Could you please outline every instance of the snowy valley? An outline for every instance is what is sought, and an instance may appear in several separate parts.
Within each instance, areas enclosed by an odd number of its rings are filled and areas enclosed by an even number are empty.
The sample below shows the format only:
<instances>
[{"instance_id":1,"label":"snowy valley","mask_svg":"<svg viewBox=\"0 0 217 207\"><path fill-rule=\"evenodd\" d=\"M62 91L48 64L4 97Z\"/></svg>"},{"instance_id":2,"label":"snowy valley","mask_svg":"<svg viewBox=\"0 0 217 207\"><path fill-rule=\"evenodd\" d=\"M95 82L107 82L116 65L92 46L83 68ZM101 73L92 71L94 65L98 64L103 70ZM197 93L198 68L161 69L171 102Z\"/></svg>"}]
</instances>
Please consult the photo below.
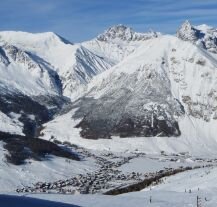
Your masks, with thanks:
<instances>
[{"instance_id":1,"label":"snowy valley","mask_svg":"<svg viewBox=\"0 0 217 207\"><path fill-rule=\"evenodd\" d=\"M187 20L177 30L176 35L169 35L154 31L139 33L123 25L113 26L92 40L79 43L73 43L52 32L34 34L24 32L6 31L0 32L0 174L1 194L11 195L15 202L18 196L24 196L30 203L32 199L42 199L71 204L88 207L118 206L149 206L172 207L195 206L199 201L202 206L217 207L217 189L215 184L217 180L217 136L217 29L206 25L194 26ZM7 197L0 197L0 203Z\"/></svg>"}]
</instances>

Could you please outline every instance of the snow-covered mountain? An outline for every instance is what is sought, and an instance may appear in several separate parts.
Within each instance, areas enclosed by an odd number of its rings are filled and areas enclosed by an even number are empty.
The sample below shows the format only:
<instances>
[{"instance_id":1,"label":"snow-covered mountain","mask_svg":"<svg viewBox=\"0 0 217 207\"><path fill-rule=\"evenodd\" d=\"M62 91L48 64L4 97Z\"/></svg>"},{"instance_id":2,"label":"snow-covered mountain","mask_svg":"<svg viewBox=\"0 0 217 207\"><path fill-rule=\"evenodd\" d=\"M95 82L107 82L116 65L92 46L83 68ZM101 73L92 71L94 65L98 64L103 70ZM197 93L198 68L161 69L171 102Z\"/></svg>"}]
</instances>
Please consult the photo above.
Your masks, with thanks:
<instances>
[{"instance_id":1,"label":"snow-covered mountain","mask_svg":"<svg viewBox=\"0 0 217 207\"><path fill-rule=\"evenodd\" d=\"M1 66L0 75L0 84L2 88L6 88L8 90L12 92L19 92L28 95L34 95L47 94L47 93L55 95L61 95L61 83L58 74L54 71L52 69L47 62L34 55L15 46L6 43L0 46L0 61ZM9 91L0 91L6 93Z\"/></svg>"},{"instance_id":2,"label":"snow-covered mountain","mask_svg":"<svg viewBox=\"0 0 217 207\"><path fill-rule=\"evenodd\" d=\"M154 32L138 33L123 25L118 25L110 28L90 41L74 44L51 32L36 34L8 31L0 33L0 177L1 193L26 194L37 197L55 200L61 199L66 202L73 203L83 206L95 206L98 199L98 206L106 206L123 204L123 196L117 196L111 201L109 196L97 194L112 192L128 192L145 188L144 191L124 195L127 206L142 206L152 204L158 206L173 206L194 205L198 196L204 197L203 201L210 206L216 206L216 192L215 185L217 140L216 136L217 114L217 58L216 29L205 25L193 26L187 21L179 29L176 35L164 35ZM66 197L63 193L78 194L86 193L95 195ZM0 200L0 206L5 199L11 199L3 196ZM172 193L174 199L169 199Z\"/></svg>"},{"instance_id":3,"label":"snow-covered mountain","mask_svg":"<svg viewBox=\"0 0 217 207\"><path fill-rule=\"evenodd\" d=\"M133 29L124 25L120 24L121 25L118 25L111 27L102 34L98 35L97 39L100 41L104 41L108 42L110 41L114 42L127 41L143 41L148 39L153 38L158 36L158 33L154 32L144 33L140 33L133 31Z\"/></svg>"},{"instance_id":4,"label":"snow-covered mountain","mask_svg":"<svg viewBox=\"0 0 217 207\"><path fill-rule=\"evenodd\" d=\"M217 61L210 52L191 42L169 35L165 35L154 39L147 40L131 54L118 64L93 79L88 86L88 91L84 97L76 102L72 105L73 110L68 113L58 117L46 125L43 131L43 137L49 140L52 134L56 139L60 138L63 141L70 141L82 145L82 141L78 137L95 139L100 138L110 138L111 136L130 137L151 137L151 145L146 139L138 145L136 140L132 141L126 141L131 143L130 147L135 148L147 149L155 151L157 147L158 151L163 150L172 152L181 150L195 152L201 151L201 146L207 152L214 152L216 145L215 127L216 123L217 89ZM118 148L115 143L103 141L96 142L94 146L87 141L83 141L85 147L95 148L100 143L100 148L104 149L111 145L111 148L119 149L123 146L129 146L123 140ZM158 145L158 141L152 137L164 136L161 147ZM76 129L71 128L68 132L60 128L76 127ZM181 137L173 139L165 139L165 137ZM147 146L143 148L141 143ZM196 142L198 146L194 148ZM62 125L64 119L64 127Z\"/></svg>"},{"instance_id":5,"label":"snow-covered mountain","mask_svg":"<svg viewBox=\"0 0 217 207\"><path fill-rule=\"evenodd\" d=\"M5 32L0 32L0 84L1 104L0 109L7 117L11 113L15 113L24 125L24 131L30 131L44 122L49 120L64 103L70 100L74 100L83 94L87 85L93 77L111 67L112 64L101 57L93 53L79 44L75 45L61 37L51 32L35 34L20 32L7 31ZM8 102L12 103L10 107L6 106ZM28 117L34 117L33 120ZM31 129L25 129L30 127L31 124Z\"/></svg>"},{"instance_id":6,"label":"snow-covered mountain","mask_svg":"<svg viewBox=\"0 0 217 207\"><path fill-rule=\"evenodd\" d=\"M212 27L205 24L204 24L197 26L193 26L189 21L185 21L181 26L177 32L177 37L185 41L190 41L194 43L195 43L203 48L208 50L208 51L216 54L217 52L217 29Z\"/></svg>"},{"instance_id":7,"label":"snow-covered mountain","mask_svg":"<svg viewBox=\"0 0 217 207\"><path fill-rule=\"evenodd\" d=\"M109 29L104 33L100 35L95 39L81 44L73 44L56 34L51 32L34 34L23 32L16 32L10 31L0 32L0 58L3 69L0 71L2 79L0 81L2 86L8 88L12 91L16 91L21 92L27 95L40 95L44 94L59 95L63 95L73 100L82 96L87 85L93 77L110 68L119 61L129 54L144 41L151 38L156 38L159 34L154 32L146 33L135 33L132 29L122 25L118 25ZM110 56L110 54L116 58L117 60L113 60Z\"/></svg>"},{"instance_id":8,"label":"snow-covered mountain","mask_svg":"<svg viewBox=\"0 0 217 207\"><path fill-rule=\"evenodd\" d=\"M68 97L74 100L77 96L81 95L83 87L92 79L92 77L109 68L112 64L106 61L101 57L94 54L79 44L74 45L68 41L61 37L51 32L45 33L34 34L21 32L0 32L0 41L2 45L6 44L10 44L15 47L31 55L31 59L38 62L40 64L46 66L47 70L57 75L62 85L61 87L60 84L57 88L62 91L63 95ZM31 89L25 85L24 88Z\"/></svg>"},{"instance_id":9,"label":"snow-covered mountain","mask_svg":"<svg viewBox=\"0 0 217 207\"><path fill-rule=\"evenodd\" d=\"M118 64L109 70L95 78L89 86L89 91L86 98L79 101L79 108L73 117L83 120L76 126L82 128L81 135L87 138L99 137L122 136L126 137L139 136L179 136L186 133L184 128L180 128L179 123L182 119L187 117L191 119L201 120L206 123L216 122L216 108L217 104L215 91L217 90L216 80L217 76L217 62L214 56L209 52L214 52L211 48L208 40L213 40L213 44L212 49L217 46L215 41L216 29L204 25L193 27L187 20L177 32L177 37L165 35L155 38L151 38L142 43L134 52ZM116 37L114 37L114 29L111 29L106 32L107 36L105 35L100 36L102 40L107 41L110 39L134 40L129 30L120 29ZM209 131L198 123L189 122L195 129L196 136L203 136L215 138L213 134L204 135L204 131ZM209 130L213 131L213 124L210 124ZM127 38L122 38L124 30Z\"/></svg>"},{"instance_id":10,"label":"snow-covered mountain","mask_svg":"<svg viewBox=\"0 0 217 207\"><path fill-rule=\"evenodd\" d=\"M145 41L149 39L156 38L161 35L159 32L155 32L151 31L146 33L140 33L136 32L131 28L121 24L111 27L103 33L99 35L95 38L92 40L82 43L84 46L96 54L103 57L113 63L116 64L121 61L130 54L137 48Z\"/></svg>"},{"instance_id":11,"label":"snow-covered mountain","mask_svg":"<svg viewBox=\"0 0 217 207\"><path fill-rule=\"evenodd\" d=\"M15 115L25 133L29 134L28 125L36 120L38 124L34 125L34 134L38 134L38 127L49 120L55 115L55 129L51 132L49 123L44 126L43 133L46 140L52 137L65 139L73 142L65 130L61 132L65 117L70 134L74 130L77 136L94 139L103 138L109 138L113 136L128 137L175 137L190 136L211 137L215 140L212 130L217 116L216 108L217 74L216 70L217 60L213 53L216 46L215 38L216 30L205 25L193 26L187 20L177 32L177 36L163 35L155 32L143 33L134 32L131 28L121 25L113 26L94 39L80 44L74 44L51 32L38 34L33 34L21 32L0 32L0 45L1 69L0 84L2 97L0 110L4 115L2 119L11 118L11 113ZM187 125L194 129L191 133L185 130ZM8 102L12 103L12 107L6 107ZM32 104L34 110L27 107ZM63 106L67 101L67 108Z\"/></svg>"}]
</instances>

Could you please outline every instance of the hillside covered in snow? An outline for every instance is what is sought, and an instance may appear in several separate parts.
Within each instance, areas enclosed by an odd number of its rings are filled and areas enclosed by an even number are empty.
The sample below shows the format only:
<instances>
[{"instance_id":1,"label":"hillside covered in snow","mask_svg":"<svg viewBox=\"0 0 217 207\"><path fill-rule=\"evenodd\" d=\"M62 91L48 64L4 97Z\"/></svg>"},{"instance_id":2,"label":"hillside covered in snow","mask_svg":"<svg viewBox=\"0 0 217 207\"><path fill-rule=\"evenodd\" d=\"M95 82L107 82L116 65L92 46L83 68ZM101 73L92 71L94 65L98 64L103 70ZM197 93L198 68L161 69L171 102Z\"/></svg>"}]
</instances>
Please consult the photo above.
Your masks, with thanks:
<instances>
[{"instance_id":1,"label":"hillside covered in snow","mask_svg":"<svg viewBox=\"0 0 217 207\"><path fill-rule=\"evenodd\" d=\"M175 36L152 31L139 33L124 25L113 26L89 41L73 43L52 32L40 33L30 33L14 31L0 31L0 177L1 193L25 196L39 198L59 201L80 206L106 206L110 203L117 207L125 198L130 202L123 205L130 206L134 203L138 206L172 206L187 206L194 205L198 195L210 207L216 205L215 186L217 136L216 138L217 112L217 29L204 24L196 26L187 21L178 28ZM22 202L44 202L21 197ZM9 197L0 197L0 207L3 201ZM112 192L117 196L113 199L109 196ZM70 198L61 194L74 194ZM75 194L97 194L84 196ZM128 191L123 195L119 195L123 191ZM15 201L21 198L11 197Z\"/></svg>"},{"instance_id":2,"label":"hillside covered in snow","mask_svg":"<svg viewBox=\"0 0 217 207\"><path fill-rule=\"evenodd\" d=\"M181 37L180 33L193 27L189 22L185 22L177 32L177 36L163 35L141 41L139 46L130 54L117 64L108 70L97 76L91 81L84 96L71 104L64 113L60 113L54 120L45 124L42 133L43 138L56 140L67 141L91 148L106 149L110 148L115 150L126 149L140 149L143 151L155 152L166 151L172 152L179 151L189 151L193 153L215 153L216 143L215 129L216 121L216 89L217 91L216 72L217 60L215 54L197 42L188 40ZM123 30L117 34L117 38L114 37L113 30L109 29L104 35L111 31L110 35L102 41L114 41L114 39L119 42L126 41L123 37ZM94 142L82 139L81 137L88 139L100 139ZM203 25L194 28L210 28L210 27ZM207 35L211 34L207 30L203 29L203 32ZM103 139L113 137L114 141ZM137 40L130 38L129 43ZM125 137L125 139L118 140L118 137ZM186 37L191 34L185 32ZM150 137L145 139L142 137Z\"/></svg>"}]
</instances>

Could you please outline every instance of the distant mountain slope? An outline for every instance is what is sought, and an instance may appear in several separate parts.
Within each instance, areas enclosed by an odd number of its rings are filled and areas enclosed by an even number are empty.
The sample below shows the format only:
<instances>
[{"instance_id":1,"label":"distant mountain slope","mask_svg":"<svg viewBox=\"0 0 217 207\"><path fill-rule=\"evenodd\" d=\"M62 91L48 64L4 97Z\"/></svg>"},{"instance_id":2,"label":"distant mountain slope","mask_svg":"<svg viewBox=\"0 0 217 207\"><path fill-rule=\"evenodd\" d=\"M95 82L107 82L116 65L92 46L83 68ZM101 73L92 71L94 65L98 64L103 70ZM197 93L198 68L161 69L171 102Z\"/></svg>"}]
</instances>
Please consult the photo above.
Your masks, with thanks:
<instances>
[{"instance_id":1,"label":"distant mountain slope","mask_svg":"<svg viewBox=\"0 0 217 207\"><path fill-rule=\"evenodd\" d=\"M111 133L115 135L132 136L168 136L179 135L179 130L176 124L177 117L181 116L184 112L188 115L206 120L216 119L216 95L214 91L217 89L217 82L216 84L217 73L216 69L217 61L199 48L190 43L184 42L172 36L165 36L150 40L145 43L134 53L111 69L95 79L90 86L90 90L88 94L88 99L84 99L80 104L80 109L78 113L78 117L86 116L79 126L83 128L82 135L86 137L93 133L93 137L96 136L98 130L102 130L100 133ZM104 135L100 134L99 137Z\"/></svg>"},{"instance_id":2,"label":"distant mountain slope","mask_svg":"<svg viewBox=\"0 0 217 207\"><path fill-rule=\"evenodd\" d=\"M20 32L0 32L0 78L1 98L0 110L4 116L11 118L11 113L16 115L17 121L21 122L23 133L33 136L39 134L40 126L55 117L63 122L63 117L69 112L73 127L77 127L82 137L91 139L108 138L112 136L129 137L151 137L155 136L170 137L178 137L184 135L190 135L183 128L183 120L188 120L192 128L200 132L202 128L201 123L205 123L204 133L198 133L208 137L207 131L212 130L217 117L217 81L217 74L216 70L217 62L215 53L216 41L216 30L205 25L193 26L187 21L180 28L177 33L177 37L153 32L145 33L138 33L123 25L118 25L110 28L94 39L80 44L73 44L61 37L53 33L32 34ZM53 133L61 135L61 126ZM67 108L63 107L67 102ZM49 128L49 123L45 126Z\"/></svg>"},{"instance_id":3,"label":"distant mountain slope","mask_svg":"<svg viewBox=\"0 0 217 207\"><path fill-rule=\"evenodd\" d=\"M111 63L96 55L91 52L82 46L78 44L74 45L68 41L61 37L51 32L45 33L34 34L22 32L16 32L10 31L8 32L0 32L0 41L2 45L9 44L13 45L13 47L26 53L31 55L31 60L36 62L41 65L46 67L51 73L56 74L56 77L58 77L62 85L57 86L56 90L61 90L64 96L74 99L83 93L83 89L86 85L92 78L94 76L106 70L111 67ZM32 83L36 83L38 88L41 86L33 80ZM23 80L26 80L24 76L22 74ZM25 85L25 89L30 88ZM49 87L44 87L46 91ZM19 83L17 86L19 87Z\"/></svg>"},{"instance_id":4,"label":"distant mountain slope","mask_svg":"<svg viewBox=\"0 0 217 207\"><path fill-rule=\"evenodd\" d=\"M100 141L94 142L97 146L104 149L109 147L122 150L122 146L156 151L165 150L171 151L178 150L189 150L192 152L204 151L209 152L214 150L216 146L216 141L215 130L217 110L217 81L217 60L207 51L190 42L181 40L176 37L167 35L154 39L148 40L140 46L137 50L111 69L94 78L89 85L88 93L84 97L72 105L73 110L66 114L58 117L49 123L46 124L43 133L44 138L50 139L51 135L58 139L82 144L79 136L90 139L117 137L150 137L154 140L143 140L148 146L142 146L138 145L136 140L131 142L130 139L118 141ZM85 140L84 145L94 149L94 145ZM69 130L68 134L66 130L60 130L70 127L76 127ZM163 136L165 139L155 139L153 137ZM181 137L174 139L168 139L165 137ZM62 125L63 120L65 120L64 128ZM158 140L162 145L158 145ZM200 146L204 146L203 151ZM139 144L143 143L140 139Z\"/></svg>"},{"instance_id":5,"label":"distant mountain slope","mask_svg":"<svg viewBox=\"0 0 217 207\"><path fill-rule=\"evenodd\" d=\"M27 95L40 95L44 94L59 95L63 95L73 100L75 100L84 94L87 84L91 81L93 77L110 68L132 52L144 41L151 38L155 38L160 34L155 32L145 33L135 33L132 29L122 25L117 25L109 29L92 41L80 44L73 44L63 38L52 32L33 34L32 33L8 31L0 32L0 48L1 74L0 83L3 88L9 88L9 90L23 93Z\"/></svg>"},{"instance_id":6,"label":"distant mountain slope","mask_svg":"<svg viewBox=\"0 0 217 207\"><path fill-rule=\"evenodd\" d=\"M7 87L12 91L21 92L25 94L31 95L44 94L48 93L57 95L61 93L61 83L58 75L46 61L41 59L37 56L28 51L19 48L9 43L2 42L0 46L0 68L1 66L0 74L1 74L0 78L0 82L2 86Z\"/></svg>"},{"instance_id":7,"label":"distant mountain slope","mask_svg":"<svg viewBox=\"0 0 217 207\"><path fill-rule=\"evenodd\" d=\"M1 104L0 109L7 117L11 113L17 114L19 120L23 125L23 131L31 136L35 136L37 132L37 128L43 123L47 121L61 108L63 104L82 96L90 80L95 76L111 67L111 64L100 57L94 54L87 49L80 45L74 45L63 38L51 32L35 34L20 32L7 31L5 32L0 32L0 96L1 94L0 102Z\"/></svg>"}]
</instances>

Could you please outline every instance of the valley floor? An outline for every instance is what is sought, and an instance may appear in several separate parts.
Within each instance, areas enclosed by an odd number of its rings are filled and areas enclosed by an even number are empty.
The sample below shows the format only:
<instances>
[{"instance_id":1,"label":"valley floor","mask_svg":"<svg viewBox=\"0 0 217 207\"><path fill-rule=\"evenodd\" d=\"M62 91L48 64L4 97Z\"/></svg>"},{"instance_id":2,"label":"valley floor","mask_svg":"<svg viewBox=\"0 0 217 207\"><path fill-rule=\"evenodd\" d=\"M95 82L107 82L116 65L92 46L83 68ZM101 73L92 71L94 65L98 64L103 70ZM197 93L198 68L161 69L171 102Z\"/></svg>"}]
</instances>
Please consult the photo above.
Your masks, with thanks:
<instances>
[{"instance_id":1,"label":"valley floor","mask_svg":"<svg viewBox=\"0 0 217 207\"><path fill-rule=\"evenodd\" d=\"M139 152L119 152L88 150L84 148L72 146L72 148L83 157L82 161L74 161L63 158L51 157L41 162L29 160L25 165L17 166L12 166L4 161L4 157L1 161L1 175L0 182L1 186L0 193L5 194L35 198L53 201L85 207L116 207L123 206L127 207L138 206L180 207L187 206L196 206L197 196L203 206L216 207L217 203L217 189L216 185L217 181L217 160L213 158L209 158L192 156L187 153L167 154L163 153L159 154L147 154ZM171 176L166 176L156 182L151 183L149 186L138 192L132 192L115 196L103 195L103 193L115 188L122 188L134 184L151 177L158 175L163 172L178 169L182 169L190 167L187 171L181 172ZM4 204L5 200L0 196L0 204ZM6 153L2 148L1 152ZM20 193L15 192L19 189ZM83 191L88 189L88 192Z\"/></svg>"},{"instance_id":2,"label":"valley floor","mask_svg":"<svg viewBox=\"0 0 217 207\"><path fill-rule=\"evenodd\" d=\"M98 194L92 195L74 195L52 194L28 194L22 195L26 197L38 198L46 200L62 202L68 204L72 204L84 207L118 207L122 206L129 207L141 207L145 206L162 207L192 207L197 206L197 201L201 204L198 206L211 207L216 207L217 203L217 193L216 180L217 168L204 168L182 173L170 177L165 179L163 183L141 191L114 196L102 195Z\"/></svg>"}]
</instances>

